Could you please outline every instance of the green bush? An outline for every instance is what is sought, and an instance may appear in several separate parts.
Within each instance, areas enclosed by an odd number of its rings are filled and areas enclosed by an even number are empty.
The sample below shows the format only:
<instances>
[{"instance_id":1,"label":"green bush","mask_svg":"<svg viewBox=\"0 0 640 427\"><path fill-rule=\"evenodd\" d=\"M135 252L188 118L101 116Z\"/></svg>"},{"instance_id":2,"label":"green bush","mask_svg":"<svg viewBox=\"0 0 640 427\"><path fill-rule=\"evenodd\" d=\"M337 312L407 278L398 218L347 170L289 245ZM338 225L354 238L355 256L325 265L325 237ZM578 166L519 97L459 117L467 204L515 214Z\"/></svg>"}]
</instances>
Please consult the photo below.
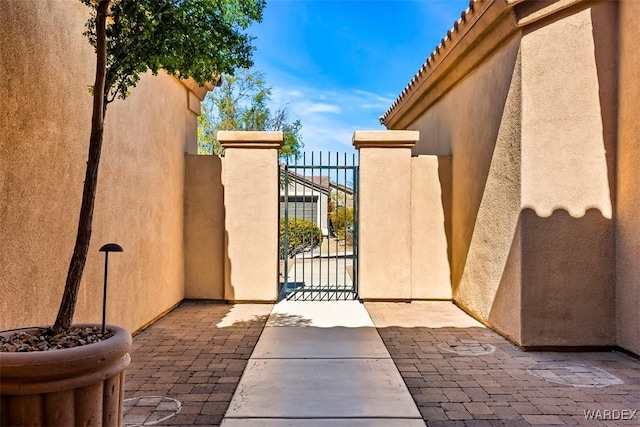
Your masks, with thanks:
<instances>
[{"instance_id":1,"label":"green bush","mask_svg":"<svg viewBox=\"0 0 640 427\"><path fill-rule=\"evenodd\" d=\"M348 228L353 226L354 220L353 209L344 207L340 207L330 213L330 218L333 227L333 231L338 238L338 239L342 240L346 238Z\"/></svg>"},{"instance_id":2,"label":"green bush","mask_svg":"<svg viewBox=\"0 0 640 427\"><path fill-rule=\"evenodd\" d=\"M322 239L322 233L320 228L315 224L309 221L293 218L288 219L288 235L286 236L288 241L288 250L287 254L289 258L293 257L298 254L314 248L318 246ZM280 259L284 259L285 255L284 251L285 233L285 219L280 219L280 246L279 251L280 255Z\"/></svg>"}]
</instances>

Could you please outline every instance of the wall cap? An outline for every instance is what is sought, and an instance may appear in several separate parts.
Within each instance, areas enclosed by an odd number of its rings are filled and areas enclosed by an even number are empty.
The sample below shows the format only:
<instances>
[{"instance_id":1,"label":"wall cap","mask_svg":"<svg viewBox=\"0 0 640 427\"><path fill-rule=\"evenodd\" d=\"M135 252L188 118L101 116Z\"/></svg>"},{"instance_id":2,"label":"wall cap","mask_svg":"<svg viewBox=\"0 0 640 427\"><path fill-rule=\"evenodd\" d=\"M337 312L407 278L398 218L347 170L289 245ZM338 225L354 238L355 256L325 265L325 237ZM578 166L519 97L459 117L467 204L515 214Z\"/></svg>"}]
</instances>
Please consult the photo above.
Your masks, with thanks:
<instances>
[{"instance_id":1,"label":"wall cap","mask_svg":"<svg viewBox=\"0 0 640 427\"><path fill-rule=\"evenodd\" d=\"M217 138L223 148L259 148L266 149L273 148L278 149L282 147L284 139L283 132L281 131L217 131Z\"/></svg>"},{"instance_id":2,"label":"wall cap","mask_svg":"<svg viewBox=\"0 0 640 427\"><path fill-rule=\"evenodd\" d=\"M420 132L412 130L364 130L360 131L355 131L352 140L353 144L357 149L366 148L413 148L419 140Z\"/></svg>"},{"instance_id":3,"label":"wall cap","mask_svg":"<svg viewBox=\"0 0 640 427\"><path fill-rule=\"evenodd\" d=\"M193 93L201 101L203 101L207 93L212 90L221 83L221 77L219 76L214 77L212 81L208 82L201 86L195 80L191 78L187 79L183 79L176 76L172 76L177 80L189 91Z\"/></svg>"}]
</instances>

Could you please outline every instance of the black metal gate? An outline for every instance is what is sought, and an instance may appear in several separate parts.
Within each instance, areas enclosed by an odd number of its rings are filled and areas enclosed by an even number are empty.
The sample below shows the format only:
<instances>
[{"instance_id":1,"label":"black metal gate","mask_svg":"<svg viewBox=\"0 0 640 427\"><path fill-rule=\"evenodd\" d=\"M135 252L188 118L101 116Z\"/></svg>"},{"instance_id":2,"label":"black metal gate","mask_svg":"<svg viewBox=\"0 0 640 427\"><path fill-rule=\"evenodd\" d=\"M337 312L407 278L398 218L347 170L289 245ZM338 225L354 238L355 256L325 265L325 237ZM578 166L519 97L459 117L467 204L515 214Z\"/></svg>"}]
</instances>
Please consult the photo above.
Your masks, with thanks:
<instances>
[{"instance_id":1,"label":"black metal gate","mask_svg":"<svg viewBox=\"0 0 640 427\"><path fill-rule=\"evenodd\" d=\"M298 162L281 164L280 176L280 299L297 300L357 300L358 256L358 167L356 154L304 153Z\"/></svg>"}]
</instances>

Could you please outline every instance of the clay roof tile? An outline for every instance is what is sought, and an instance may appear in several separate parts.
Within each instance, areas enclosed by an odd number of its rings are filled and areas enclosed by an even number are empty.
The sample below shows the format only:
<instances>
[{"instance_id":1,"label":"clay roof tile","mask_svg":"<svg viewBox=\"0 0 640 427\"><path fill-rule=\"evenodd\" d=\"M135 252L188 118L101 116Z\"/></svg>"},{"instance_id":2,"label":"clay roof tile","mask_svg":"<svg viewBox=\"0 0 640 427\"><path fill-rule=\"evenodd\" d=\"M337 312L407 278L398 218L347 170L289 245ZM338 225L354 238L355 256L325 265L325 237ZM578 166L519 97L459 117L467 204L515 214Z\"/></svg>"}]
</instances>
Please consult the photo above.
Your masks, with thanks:
<instances>
[{"instance_id":1,"label":"clay roof tile","mask_svg":"<svg viewBox=\"0 0 640 427\"><path fill-rule=\"evenodd\" d=\"M419 81L423 81L429 73L425 73L427 67L432 68L436 60L436 56L441 57L449 43L455 34L459 33L466 22L468 16L474 12L477 4L484 2L486 0L470 0L468 8L462 12L460 18L453 23L453 27L446 33L446 37L441 39L440 44L436 46L417 72L384 114L380 118L381 124L385 124L386 120L392 112L412 91Z\"/></svg>"}]
</instances>

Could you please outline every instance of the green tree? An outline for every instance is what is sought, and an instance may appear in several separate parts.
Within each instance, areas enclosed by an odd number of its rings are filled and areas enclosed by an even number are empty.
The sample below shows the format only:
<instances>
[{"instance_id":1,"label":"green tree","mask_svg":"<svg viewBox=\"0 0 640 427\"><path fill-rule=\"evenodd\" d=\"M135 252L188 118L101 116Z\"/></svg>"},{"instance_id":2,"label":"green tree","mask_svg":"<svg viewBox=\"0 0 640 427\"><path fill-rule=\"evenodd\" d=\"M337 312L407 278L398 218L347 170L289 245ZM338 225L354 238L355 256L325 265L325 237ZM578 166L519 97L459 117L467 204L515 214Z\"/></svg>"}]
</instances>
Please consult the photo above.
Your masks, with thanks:
<instances>
[{"instance_id":1,"label":"green tree","mask_svg":"<svg viewBox=\"0 0 640 427\"><path fill-rule=\"evenodd\" d=\"M213 154L220 155L223 151L216 137L217 130L266 131L283 131L284 137L284 143L280 153L280 157L298 157L303 146L301 134L302 126L300 120L289 122L287 106L282 106L272 112L268 105L271 100L272 90L266 83L262 72L245 69L240 71L235 75L224 76L221 86L206 96L199 120L198 145L200 154Z\"/></svg>"},{"instance_id":2,"label":"green tree","mask_svg":"<svg viewBox=\"0 0 640 427\"><path fill-rule=\"evenodd\" d=\"M80 283L84 269L89 245L105 119L108 105L117 98L125 99L138 82L141 75L149 70L156 75L161 69L182 79L192 78L201 85L224 73L233 73L236 68L251 67L252 39L245 31L252 22L261 21L265 0L79 0L93 10L85 33L96 52L96 71L94 84L91 88L93 103L88 158L76 240L67 276L63 296L54 326L55 331L69 330L73 318Z\"/></svg>"},{"instance_id":3,"label":"green tree","mask_svg":"<svg viewBox=\"0 0 640 427\"><path fill-rule=\"evenodd\" d=\"M352 208L342 207L338 207L332 211L329 215L333 226L333 230L336 235L338 239L342 240L346 238L348 234L348 229L354 225L354 216Z\"/></svg>"},{"instance_id":4,"label":"green tree","mask_svg":"<svg viewBox=\"0 0 640 427\"><path fill-rule=\"evenodd\" d=\"M283 217L280 221L280 235L284 236L287 230L287 246L285 247L284 238L281 238L279 244L279 259L292 258L299 254L317 247L322 242L322 231L315 223L297 218L288 218L288 224Z\"/></svg>"}]
</instances>

